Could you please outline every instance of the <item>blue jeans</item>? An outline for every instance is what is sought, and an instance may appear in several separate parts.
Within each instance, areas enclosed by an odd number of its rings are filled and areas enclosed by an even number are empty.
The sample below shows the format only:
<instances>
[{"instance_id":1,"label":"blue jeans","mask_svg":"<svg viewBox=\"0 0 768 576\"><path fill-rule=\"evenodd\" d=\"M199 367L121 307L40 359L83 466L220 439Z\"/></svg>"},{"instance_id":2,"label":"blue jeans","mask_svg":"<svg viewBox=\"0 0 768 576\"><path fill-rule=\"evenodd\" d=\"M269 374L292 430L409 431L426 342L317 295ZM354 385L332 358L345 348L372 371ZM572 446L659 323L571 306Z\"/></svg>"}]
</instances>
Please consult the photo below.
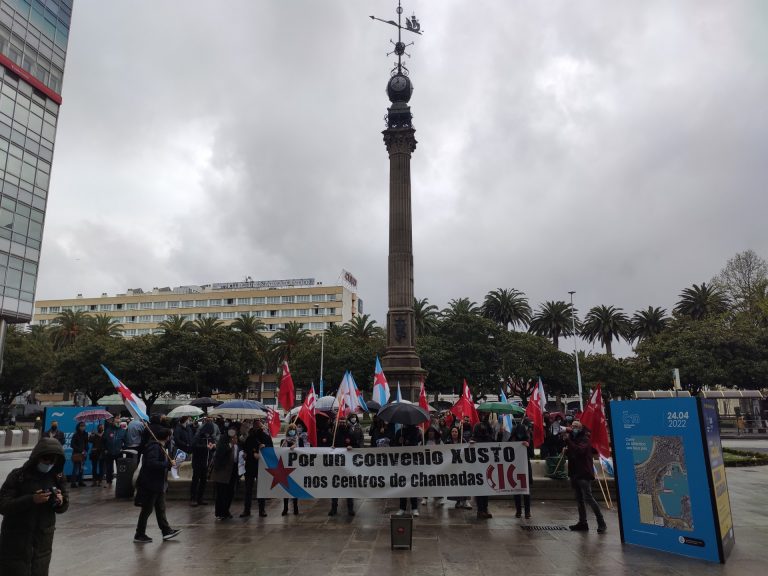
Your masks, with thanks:
<instances>
[{"instance_id":1,"label":"blue jeans","mask_svg":"<svg viewBox=\"0 0 768 576\"><path fill-rule=\"evenodd\" d=\"M83 482L84 463L83 461L77 462L72 461L72 466L71 483L74 484Z\"/></svg>"}]
</instances>

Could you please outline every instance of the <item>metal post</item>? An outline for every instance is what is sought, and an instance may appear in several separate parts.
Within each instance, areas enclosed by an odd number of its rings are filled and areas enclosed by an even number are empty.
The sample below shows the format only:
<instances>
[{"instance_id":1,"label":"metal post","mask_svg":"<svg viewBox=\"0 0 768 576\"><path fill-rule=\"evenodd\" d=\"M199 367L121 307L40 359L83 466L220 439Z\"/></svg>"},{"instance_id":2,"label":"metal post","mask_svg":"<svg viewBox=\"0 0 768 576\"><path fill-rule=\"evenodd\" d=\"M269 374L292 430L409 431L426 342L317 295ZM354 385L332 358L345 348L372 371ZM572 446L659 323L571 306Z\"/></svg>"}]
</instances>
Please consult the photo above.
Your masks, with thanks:
<instances>
[{"instance_id":1,"label":"metal post","mask_svg":"<svg viewBox=\"0 0 768 576\"><path fill-rule=\"evenodd\" d=\"M323 382L323 378L324 358L324 334L325 330L324 329L322 333L321 331L321 355L320 376L320 382Z\"/></svg>"},{"instance_id":2,"label":"metal post","mask_svg":"<svg viewBox=\"0 0 768 576\"><path fill-rule=\"evenodd\" d=\"M575 311L573 305L573 295L576 291L569 291L571 303L572 327L574 342L574 351L576 366L578 389L580 411L583 412L583 400L582 383L580 371L577 344L577 337L575 323Z\"/></svg>"}]
</instances>

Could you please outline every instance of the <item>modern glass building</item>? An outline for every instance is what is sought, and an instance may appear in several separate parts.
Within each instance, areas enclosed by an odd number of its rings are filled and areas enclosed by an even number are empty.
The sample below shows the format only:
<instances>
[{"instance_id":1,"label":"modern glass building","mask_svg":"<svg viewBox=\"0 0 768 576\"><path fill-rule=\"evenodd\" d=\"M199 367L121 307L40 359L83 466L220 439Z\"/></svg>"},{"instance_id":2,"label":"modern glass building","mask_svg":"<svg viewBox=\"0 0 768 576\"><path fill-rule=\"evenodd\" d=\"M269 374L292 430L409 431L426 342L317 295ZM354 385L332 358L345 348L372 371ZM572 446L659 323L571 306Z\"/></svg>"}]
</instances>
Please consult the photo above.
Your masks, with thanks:
<instances>
[{"instance_id":1,"label":"modern glass building","mask_svg":"<svg viewBox=\"0 0 768 576\"><path fill-rule=\"evenodd\" d=\"M72 6L72 0L0 0L0 276L0 343L7 323L27 323L32 316L56 131Z\"/></svg>"}]
</instances>

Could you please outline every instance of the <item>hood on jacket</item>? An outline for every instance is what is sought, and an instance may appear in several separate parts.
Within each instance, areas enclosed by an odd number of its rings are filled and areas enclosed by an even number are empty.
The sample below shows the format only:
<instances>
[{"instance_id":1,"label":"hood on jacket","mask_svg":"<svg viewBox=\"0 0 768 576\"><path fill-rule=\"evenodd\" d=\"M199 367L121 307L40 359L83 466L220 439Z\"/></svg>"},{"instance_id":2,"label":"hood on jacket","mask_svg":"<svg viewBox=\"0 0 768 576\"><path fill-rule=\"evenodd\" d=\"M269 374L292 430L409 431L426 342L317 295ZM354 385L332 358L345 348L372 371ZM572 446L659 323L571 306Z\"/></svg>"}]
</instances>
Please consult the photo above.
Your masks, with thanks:
<instances>
[{"instance_id":1,"label":"hood on jacket","mask_svg":"<svg viewBox=\"0 0 768 576\"><path fill-rule=\"evenodd\" d=\"M23 467L30 468L36 467L41 457L46 455L55 457L54 470L60 472L63 468L65 460L65 456L63 448L59 441L54 438L42 438L35 446L32 451L27 462Z\"/></svg>"}]
</instances>

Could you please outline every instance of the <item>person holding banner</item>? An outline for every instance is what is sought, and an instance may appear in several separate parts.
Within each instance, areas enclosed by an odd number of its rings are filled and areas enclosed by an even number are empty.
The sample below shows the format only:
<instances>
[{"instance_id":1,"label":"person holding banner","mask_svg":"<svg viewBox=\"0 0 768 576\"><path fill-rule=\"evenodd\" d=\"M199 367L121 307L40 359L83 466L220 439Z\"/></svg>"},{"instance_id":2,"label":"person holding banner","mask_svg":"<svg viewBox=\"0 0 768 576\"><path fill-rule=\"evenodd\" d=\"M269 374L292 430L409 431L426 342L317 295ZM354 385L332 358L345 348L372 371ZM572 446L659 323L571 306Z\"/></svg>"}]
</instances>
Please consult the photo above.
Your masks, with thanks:
<instances>
[{"instance_id":1,"label":"person holding banner","mask_svg":"<svg viewBox=\"0 0 768 576\"><path fill-rule=\"evenodd\" d=\"M463 442L460 428L456 426L451 427L448 435L444 443L447 444L460 444ZM468 497L448 497L449 500L455 500L455 508L458 509L462 508L471 510L472 506Z\"/></svg>"},{"instance_id":2,"label":"person holding banner","mask_svg":"<svg viewBox=\"0 0 768 576\"><path fill-rule=\"evenodd\" d=\"M294 449L297 447L304 447L305 443L299 435L297 426L293 423L290 423L286 431L286 435L281 443L281 447L287 447L290 449ZM288 513L288 507L289 499L284 497L283 504L282 516L286 516ZM293 497L293 515L299 515L298 504L298 499Z\"/></svg>"},{"instance_id":3,"label":"person holding banner","mask_svg":"<svg viewBox=\"0 0 768 576\"><path fill-rule=\"evenodd\" d=\"M521 419L513 429L509 439L510 442L521 442L526 447L527 453L529 488L533 478L531 461L533 454L532 436L526 423L526 419ZM516 510L516 518L521 518L523 506L525 513L525 519L531 519L531 503L530 494L521 495L515 493L514 499Z\"/></svg>"},{"instance_id":4,"label":"person holding banner","mask_svg":"<svg viewBox=\"0 0 768 576\"><path fill-rule=\"evenodd\" d=\"M251 516L251 508L253 496L253 487L258 474L258 467L261 449L273 446L272 437L265 431L263 422L257 419L249 430L243 445L243 450L245 453L244 498L244 509L240 516L242 518ZM265 508L266 500L263 498L258 498L259 517L266 517L267 515Z\"/></svg>"},{"instance_id":5,"label":"person holding banner","mask_svg":"<svg viewBox=\"0 0 768 576\"><path fill-rule=\"evenodd\" d=\"M480 421L475 426L472 432L472 441L475 443L489 443L494 441L495 436L489 421L489 412L483 412ZM488 496L476 496L475 498L477 505L477 519L488 519L492 518L492 514L488 510L488 504L489 500Z\"/></svg>"},{"instance_id":6,"label":"person holding banner","mask_svg":"<svg viewBox=\"0 0 768 576\"><path fill-rule=\"evenodd\" d=\"M215 516L217 520L225 520L233 518L230 509L234 494L236 484L239 477L238 472L238 465L240 448L238 444L237 431L235 424L230 424L226 434L221 436L216 447L214 458L214 467L212 478L216 485Z\"/></svg>"},{"instance_id":7,"label":"person holding banner","mask_svg":"<svg viewBox=\"0 0 768 576\"><path fill-rule=\"evenodd\" d=\"M215 448L218 435L218 429L210 418L206 417L202 425L193 438L192 445L192 479L190 489L191 506L206 505L204 497L207 481L210 453Z\"/></svg>"},{"instance_id":8,"label":"person holding banner","mask_svg":"<svg viewBox=\"0 0 768 576\"><path fill-rule=\"evenodd\" d=\"M592 483L594 476L593 449L590 442L589 433L579 420L574 420L570 430L566 429L565 439L568 462L568 472L577 502L579 519L577 523L568 527L573 531L589 531L585 504L589 505L595 515L598 524L597 531L600 535L606 532L607 526L599 506L592 494Z\"/></svg>"},{"instance_id":9,"label":"person holding banner","mask_svg":"<svg viewBox=\"0 0 768 576\"><path fill-rule=\"evenodd\" d=\"M422 435L420 427L413 425L403 425L401 429L397 431L395 438L395 446L418 446L422 444ZM419 512L418 508L419 504L419 499L414 496L409 499L405 498L399 498L399 509L397 513L398 516L404 515L407 508L408 500L410 500L411 512L414 517L419 517Z\"/></svg>"},{"instance_id":10,"label":"person holding banner","mask_svg":"<svg viewBox=\"0 0 768 576\"><path fill-rule=\"evenodd\" d=\"M333 448L345 448L350 449L363 447L363 441L362 430L359 434L354 431L354 424L350 426L351 419L354 417L355 425L357 421L357 415L353 413L346 419L339 418L337 422L338 428L333 443ZM338 498L331 498L331 509L327 516L335 516L338 512ZM354 503L354 498L347 498L347 516L355 516Z\"/></svg>"}]
</instances>

